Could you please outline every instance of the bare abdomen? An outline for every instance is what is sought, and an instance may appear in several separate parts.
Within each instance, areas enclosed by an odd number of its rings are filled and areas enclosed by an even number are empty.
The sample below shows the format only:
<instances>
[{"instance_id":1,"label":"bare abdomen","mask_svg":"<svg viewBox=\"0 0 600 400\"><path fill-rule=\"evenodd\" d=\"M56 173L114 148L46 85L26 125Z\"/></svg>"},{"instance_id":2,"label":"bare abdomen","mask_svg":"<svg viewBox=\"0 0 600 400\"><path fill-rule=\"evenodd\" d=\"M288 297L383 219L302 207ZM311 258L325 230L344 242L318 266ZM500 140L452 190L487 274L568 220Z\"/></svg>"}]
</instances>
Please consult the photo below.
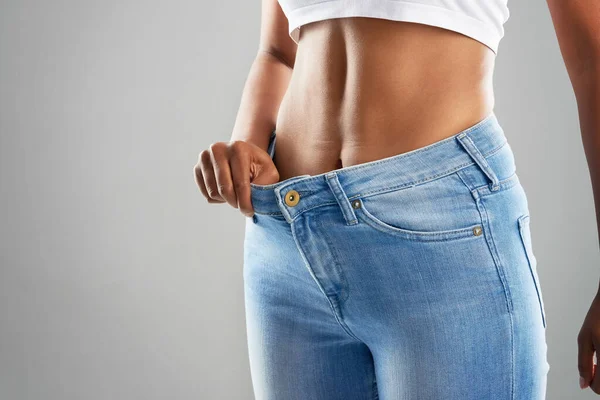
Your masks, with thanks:
<instances>
[{"instance_id":1,"label":"bare abdomen","mask_svg":"<svg viewBox=\"0 0 600 400\"><path fill-rule=\"evenodd\" d=\"M280 106L276 127L277 141L275 160L281 180L298 175L309 174L313 175L339 168L384 158L422 147L452 135L480 121L493 109L494 101L492 82L495 54L480 42L455 32L427 25L361 17L319 21L302 27L294 69L289 86Z\"/></svg>"}]
</instances>

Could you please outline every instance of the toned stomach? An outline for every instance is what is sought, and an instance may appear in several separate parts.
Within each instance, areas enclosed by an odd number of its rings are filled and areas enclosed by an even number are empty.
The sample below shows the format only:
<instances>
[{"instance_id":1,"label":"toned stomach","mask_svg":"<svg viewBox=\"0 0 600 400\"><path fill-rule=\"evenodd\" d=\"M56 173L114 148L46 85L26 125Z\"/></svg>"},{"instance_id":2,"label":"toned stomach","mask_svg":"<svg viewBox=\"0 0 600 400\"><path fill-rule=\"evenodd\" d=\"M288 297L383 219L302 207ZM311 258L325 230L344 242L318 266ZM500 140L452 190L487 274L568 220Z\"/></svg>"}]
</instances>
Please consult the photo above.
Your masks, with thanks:
<instances>
[{"instance_id":1,"label":"toned stomach","mask_svg":"<svg viewBox=\"0 0 600 400\"><path fill-rule=\"evenodd\" d=\"M274 161L282 180L299 175L314 175L349 166L396 155L422 147L453 135L477 123L489 114L494 106L492 79L495 57L494 53L482 43L459 33L428 25L360 17L352 17L313 22L302 27L293 71L289 85L280 105L276 125L277 140Z\"/></svg>"}]
</instances>

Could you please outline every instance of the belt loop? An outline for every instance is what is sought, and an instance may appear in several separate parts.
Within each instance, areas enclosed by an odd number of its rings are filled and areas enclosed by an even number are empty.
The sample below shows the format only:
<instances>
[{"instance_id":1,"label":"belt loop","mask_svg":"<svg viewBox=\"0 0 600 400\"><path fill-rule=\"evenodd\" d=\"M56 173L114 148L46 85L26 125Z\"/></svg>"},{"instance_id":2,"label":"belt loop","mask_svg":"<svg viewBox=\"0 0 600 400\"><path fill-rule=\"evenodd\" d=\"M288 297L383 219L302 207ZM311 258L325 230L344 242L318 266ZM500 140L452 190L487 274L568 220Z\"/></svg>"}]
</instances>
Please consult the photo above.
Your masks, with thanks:
<instances>
[{"instance_id":1,"label":"belt loop","mask_svg":"<svg viewBox=\"0 0 600 400\"><path fill-rule=\"evenodd\" d=\"M499 189L499 180L497 176L483 155L469 136L467 136L467 132L463 132L456 137L465 150L491 181L490 186L490 191L495 191Z\"/></svg>"},{"instance_id":2,"label":"belt loop","mask_svg":"<svg viewBox=\"0 0 600 400\"><path fill-rule=\"evenodd\" d=\"M347 225L353 225L359 222L358 221L350 202L340 183L337 175L334 171L325 175L326 180L340 207L345 220Z\"/></svg>"}]
</instances>

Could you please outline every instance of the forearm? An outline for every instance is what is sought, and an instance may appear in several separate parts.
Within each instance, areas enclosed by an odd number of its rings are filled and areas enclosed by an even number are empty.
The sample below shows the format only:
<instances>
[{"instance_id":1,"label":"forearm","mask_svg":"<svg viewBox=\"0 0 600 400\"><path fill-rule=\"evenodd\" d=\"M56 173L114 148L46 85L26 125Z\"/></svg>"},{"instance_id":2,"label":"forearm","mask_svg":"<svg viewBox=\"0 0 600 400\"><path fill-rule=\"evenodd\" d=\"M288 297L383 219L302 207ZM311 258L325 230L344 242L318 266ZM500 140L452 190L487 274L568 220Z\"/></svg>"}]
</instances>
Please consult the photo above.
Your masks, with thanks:
<instances>
[{"instance_id":1,"label":"forearm","mask_svg":"<svg viewBox=\"0 0 600 400\"><path fill-rule=\"evenodd\" d=\"M271 132L275 129L277 116L280 104L289 84L292 68L286 64L273 54L263 51L259 51L250 69L243 91L231 138L230 140L243 140L254 144L266 150Z\"/></svg>"},{"instance_id":2,"label":"forearm","mask_svg":"<svg viewBox=\"0 0 600 400\"><path fill-rule=\"evenodd\" d=\"M594 202L596 213L596 221L598 229L598 235L600 238L600 68L595 69L591 68L589 71L579 76L577 80L573 80L573 86L577 100L578 111L582 141L590 175L593 192Z\"/></svg>"}]
</instances>

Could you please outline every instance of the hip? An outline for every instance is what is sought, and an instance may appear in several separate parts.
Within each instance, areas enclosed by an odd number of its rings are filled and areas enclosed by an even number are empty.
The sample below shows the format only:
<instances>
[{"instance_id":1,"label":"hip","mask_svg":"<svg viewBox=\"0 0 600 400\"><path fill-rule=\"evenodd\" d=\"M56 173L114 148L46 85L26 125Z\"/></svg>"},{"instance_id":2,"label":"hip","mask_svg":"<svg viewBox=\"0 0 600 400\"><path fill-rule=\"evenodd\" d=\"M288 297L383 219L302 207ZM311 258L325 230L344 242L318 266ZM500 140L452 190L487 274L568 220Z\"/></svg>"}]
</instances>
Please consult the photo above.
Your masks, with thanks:
<instances>
[{"instance_id":1,"label":"hip","mask_svg":"<svg viewBox=\"0 0 600 400\"><path fill-rule=\"evenodd\" d=\"M504 399L521 392L529 398L543 398L548 367L545 336L546 318L532 236L532 221L524 188L519 181L513 152L495 115L491 113L481 121L450 137L418 149L378 160L314 175L305 174L267 185L250 185L255 216L246 220L244 251L244 283L250 335L256 343L266 343L258 333L270 339L285 331L286 341L292 333L319 332L335 322L354 340L365 343L372 351L374 360L396 374L406 371L406 364L432 370L423 364L423 353L406 351L410 349L426 349L445 365L456 366L446 371L471 371L481 379L481 366L491 377L482 380L481 394L495 389ZM473 385L468 378L463 384L453 379L453 388L458 391ZM480 363L491 359L489 367Z\"/></svg>"},{"instance_id":2,"label":"hip","mask_svg":"<svg viewBox=\"0 0 600 400\"><path fill-rule=\"evenodd\" d=\"M250 185L255 216L247 219L246 248L249 259L261 252L261 257L269 257L269 248L276 249L279 240L293 241L306 259L321 263L326 254L332 257L331 264L338 264L339 283L333 285L342 299L346 297L344 273L365 273L365 263L369 275L360 278L384 282L390 276L386 261L405 264L409 261L437 271L440 275L454 274L466 287L480 280L481 286L490 289L490 283L501 296L506 312L536 314L539 325L545 327L545 312L530 230L531 218L526 194L518 176L513 152L495 114L491 112L487 117L463 131L429 145L401 154L316 175L305 174L267 185ZM271 155L276 155L275 146L271 146Z\"/></svg>"}]
</instances>

